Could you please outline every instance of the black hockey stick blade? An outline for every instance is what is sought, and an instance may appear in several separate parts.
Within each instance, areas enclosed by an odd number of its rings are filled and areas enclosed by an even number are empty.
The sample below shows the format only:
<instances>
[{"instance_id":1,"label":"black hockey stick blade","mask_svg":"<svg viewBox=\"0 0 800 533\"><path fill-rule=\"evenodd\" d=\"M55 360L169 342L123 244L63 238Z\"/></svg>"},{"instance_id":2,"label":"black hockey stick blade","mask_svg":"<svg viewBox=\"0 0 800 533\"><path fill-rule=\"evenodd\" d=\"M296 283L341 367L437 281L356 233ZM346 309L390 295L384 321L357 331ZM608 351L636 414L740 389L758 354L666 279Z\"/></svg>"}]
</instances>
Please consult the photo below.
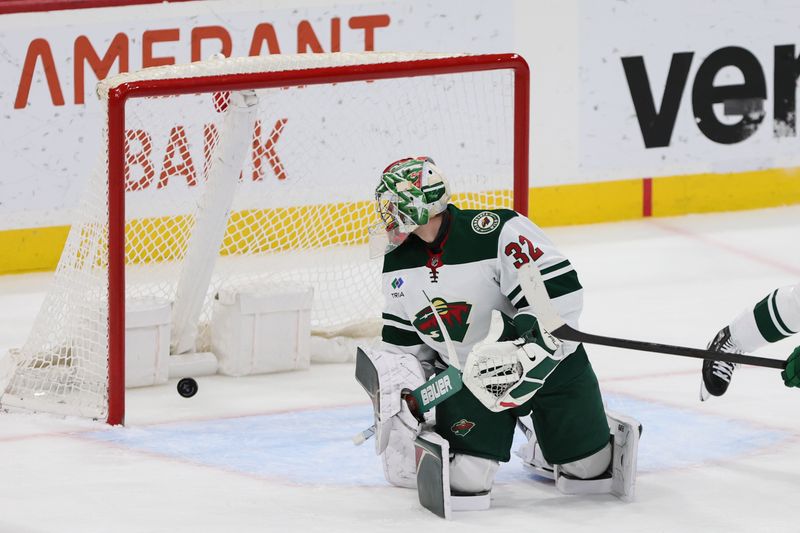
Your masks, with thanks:
<instances>
[{"instance_id":1,"label":"black hockey stick blade","mask_svg":"<svg viewBox=\"0 0 800 533\"><path fill-rule=\"evenodd\" d=\"M546 330L559 339L620 348L703 359L715 360L748 365L780 369L785 368L786 363L782 360L679 346L596 335L582 332L567 325L554 309L538 268L531 263L520 266L519 273L520 286L525 297L533 307L535 316Z\"/></svg>"}]
</instances>

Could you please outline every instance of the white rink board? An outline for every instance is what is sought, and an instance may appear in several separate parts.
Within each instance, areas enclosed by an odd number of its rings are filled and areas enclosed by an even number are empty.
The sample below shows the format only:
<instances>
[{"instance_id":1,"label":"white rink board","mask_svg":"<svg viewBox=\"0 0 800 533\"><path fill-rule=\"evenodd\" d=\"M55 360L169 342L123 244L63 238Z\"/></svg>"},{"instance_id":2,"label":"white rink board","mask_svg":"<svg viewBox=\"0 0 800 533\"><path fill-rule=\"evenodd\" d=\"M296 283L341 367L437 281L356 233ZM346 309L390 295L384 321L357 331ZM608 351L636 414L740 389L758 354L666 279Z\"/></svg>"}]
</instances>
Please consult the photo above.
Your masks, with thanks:
<instances>
[{"instance_id":1,"label":"white rink board","mask_svg":"<svg viewBox=\"0 0 800 533\"><path fill-rule=\"evenodd\" d=\"M258 149L251 147L245 157L240 188L233 210L278 208L371 200L378 174L390 161L386 154L436 154L447 161L455 193L460 185L470 192L487 192L512 187L513 75L510 70L486 72L329 85L310 85L299 88L258 90ZM194 181L200 181L206 164L204 134L209 125L216 124L222 135L221 115L215 110L213 94L131 100L126 107L128 129L134 129L153 141L146 157L150 172L146 173L142 164L132 165L128 185L136 187L125 196L127 218L152 217L193 213L199 190L180 175L170 175L163 185L159 177L170 146L174 149L170 132L179 127L187 136ZM480 101L492 109L481 113L469 108ZM142 155L141 145L129 152ZM399 120L407 123L399 128L394 122Z\"/></svg>"},{"instance_id":2,"label":"white rink board","mask_svg":"<svg viewBox=\"0 0 800 533\"><path fill-rule=\"evenodd\" d=\"M86 50L85 35L93 53L104 58L114 38L122 34L125 50L120 53L131 72L148 64L144 54L151 56L149 64L189 63L192 58L193 38L202 59L220 51L220 39L192 37L199 28L219 27L231 37L231 56L248 56L254 42L263 55L268 53L270 43L283 54L297 53L301 27L308 41L311 32L323 51L361 52L367 50L489 53L513 51L511 4L488 7L480 0L448 0L441 2L344 2L334 6L316 1L263 3L255 0L224 1L204 1L64 11L47 16L36 13L0 16L0 99L3 126L0 130L0 198L0 230L70 224L81 190L103 149L100 145L102 117L99 103L93 93L96 77L88 63L79 79L74 66L76 46ZM53 69L47 78L42 54L52 58ZM120 58L108 65L110 75L119 72ZM24 67L27 56L33 65L27 72ZM336 26L338 41L332 36ZM28 83L30 91L21 90Z\"/></svg>"},{"instance_id":3,"label":"white rink board","mask_svg":"<svg viewBox=\"0 0 800 533\"><path fill-rule=\"evenodd\" d=\"M259 24L262 29L256 43L265 54L270 46L282 53L296 53L301 26L312 31L322 51L334 50L336 27L340 51L364 51L369 35L375 51L414 51L487 53L519 52L532 66L531 186L537 187L647 177L788 167L800 165L795 134L774 118L775 90L773 79L776 47L798 46L793 20L797 20L797 4L791 0L678 2L594 0L507 0L489 3L479 0L399 1L395 2L303 0L275 0L266 7L259 0L203 1L67 11L46 17L37 13L0 16L0 104L4 128L0 128L0 230L69 224L82 187L99 154L100 113L92 91L96 76L88 64L80 80L84 88L76 93L75 47L81 34L86 36L93 50L102 58L116 35L126 37L128 70L143 66L146 31L153 61L185 63L192 59L192 34L200 28L218 27L230 37L232 55L249 54ZM742 48L756 58L765 83L764 117L748 138L730 145L712 141L696 127L691 98L699 67L711 53L726 47ZM642 57L651 87L652 104L659 110L673 54L693 53L685 84L673 90L681 96L668 146L645 147L621 57ZM41 56L32 53L32 76L22 75L31 44L43 39L51 54L63 105L54 105ZM195 35L197 57L207 57L220 49L220 40ZM744 75L735 67L725 67L713 81L720 86L741 83ZM724 116L723 104L712 104L720 123L734 124L740 116ZM30 91L18 109L21 81L30 78ZM119 59L108 65L111 75L119 70ZM447 170L452 162L438 162Z\"/></svg>"}]
</instances>

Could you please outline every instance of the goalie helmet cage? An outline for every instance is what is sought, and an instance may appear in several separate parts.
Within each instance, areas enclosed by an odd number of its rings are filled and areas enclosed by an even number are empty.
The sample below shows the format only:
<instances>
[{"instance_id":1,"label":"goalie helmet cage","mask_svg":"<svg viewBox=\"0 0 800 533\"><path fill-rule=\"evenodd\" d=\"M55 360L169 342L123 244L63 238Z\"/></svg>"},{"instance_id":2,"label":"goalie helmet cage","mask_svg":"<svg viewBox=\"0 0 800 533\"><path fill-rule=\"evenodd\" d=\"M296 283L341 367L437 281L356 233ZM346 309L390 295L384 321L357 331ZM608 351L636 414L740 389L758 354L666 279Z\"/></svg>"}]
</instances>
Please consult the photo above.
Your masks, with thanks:
<instances>
[{"instance_id":1,"label":"goalie helmet cage","mask_svg":"<svg viewBox=\"0 0 800 533\"><path fill-rule=\"evenodd\" d=\"M98 83L98 94L105 107L104 141L107 147L84 193L51 287L25 345L15 356L16 369L0 401L3 406L105 419L110 425L124 423L126 299L164 297L172 302L174 331L180 290L195 291L188 320L192 348L208 350L208 331L191 321L208 321L216 292L232 279L258 287L261 281L313 285L312 328L326 335L346 334L365 320L380 316L379 269L359 247L365 242L367 225L377 219L370 197L382 167L404 155L430 155L442 166L455 194L453 202L467 208L511 207L524 214L528 213L529 69L523 58L515 54L472 55L402 54L369 52L217 59L178 66L157 67L115 76ZM215 124L199 116L213 106ZM172 353L184 353L177 349L172 331Z\"/></svg>"}]
</instances>

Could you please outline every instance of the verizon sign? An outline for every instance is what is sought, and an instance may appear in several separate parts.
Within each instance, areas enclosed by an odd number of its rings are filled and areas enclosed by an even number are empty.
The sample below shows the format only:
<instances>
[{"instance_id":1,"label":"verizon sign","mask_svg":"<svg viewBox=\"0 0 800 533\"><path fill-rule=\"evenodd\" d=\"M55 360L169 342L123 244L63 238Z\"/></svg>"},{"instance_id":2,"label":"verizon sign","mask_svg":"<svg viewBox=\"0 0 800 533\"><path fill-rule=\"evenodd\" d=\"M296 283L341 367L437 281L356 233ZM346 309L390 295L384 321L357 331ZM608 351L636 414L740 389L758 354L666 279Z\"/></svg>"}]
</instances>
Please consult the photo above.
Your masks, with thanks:
<instances>
[{"instance_id":1,"label":"verizon sign","mask_svg":"<svg viewBox=\"0 0 800 533\"><path fill-rule=\"evenodd\" d=\"M749 170L800 165L796 118L796 88L800 67L800 43L794 22L800 14L800 4L781 0L769 0L767 9L780 15L752 20L752 3L739 0L727 2L724 9L681 0L668 3L647 3L647 14L642 5L614 4L614 17L608 4L601 2L585 2L582 23L589 36L582 44L581 61L581 168L595 176L632 177ZM593 23L602 19L611 25L600 26Z\"/></svg>"}]
</instances>

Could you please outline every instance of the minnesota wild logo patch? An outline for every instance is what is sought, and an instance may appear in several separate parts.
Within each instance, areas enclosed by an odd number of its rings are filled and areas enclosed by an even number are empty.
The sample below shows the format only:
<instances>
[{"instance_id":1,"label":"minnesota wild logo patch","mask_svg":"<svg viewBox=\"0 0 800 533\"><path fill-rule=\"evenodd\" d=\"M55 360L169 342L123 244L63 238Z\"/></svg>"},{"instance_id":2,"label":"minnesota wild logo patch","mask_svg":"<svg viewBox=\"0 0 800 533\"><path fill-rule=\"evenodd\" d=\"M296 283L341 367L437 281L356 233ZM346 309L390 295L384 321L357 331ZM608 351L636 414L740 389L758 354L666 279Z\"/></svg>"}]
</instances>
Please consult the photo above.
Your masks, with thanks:
<instances>
[{"instance_id":1,"label":"minnesota wild logo patch","mask_svg":"<svg viewBox=\"0 0 800 533\"><path fill-rule=\"evenodd\" d=\"M450 429L456 436L463 437L467 435L475 426L475 423L462 418L453 424Z\"/></svg>"},{"instance_id":2,"label":"minnesota wild logo patch","mask_svg":"<svg viewBox=\"0 0 800 533\"><path fill-rule=\"evenodd\" d=\"M449 303L441 298L433 298L431 302L446 328L451 340L459 342L463 341L469 326L468 319L472 305L463 301ZM436 342L443 342L444 338L430 306L427 306L415 314L413 326L422 333L429 336Z\"/></svg>"},{"instance_id":3,"label":"minnesota wild logo patch","mask_svg":"<svg viewBox=\"0 0 800 533\"><path fill-rule=\"evenodd\" d=\"M500 225L500 217L495 213L488 211L483 211L476 215L471 222L472 230L479 234L488 234L495 230Z\"/></svg>"}]
</instances>

